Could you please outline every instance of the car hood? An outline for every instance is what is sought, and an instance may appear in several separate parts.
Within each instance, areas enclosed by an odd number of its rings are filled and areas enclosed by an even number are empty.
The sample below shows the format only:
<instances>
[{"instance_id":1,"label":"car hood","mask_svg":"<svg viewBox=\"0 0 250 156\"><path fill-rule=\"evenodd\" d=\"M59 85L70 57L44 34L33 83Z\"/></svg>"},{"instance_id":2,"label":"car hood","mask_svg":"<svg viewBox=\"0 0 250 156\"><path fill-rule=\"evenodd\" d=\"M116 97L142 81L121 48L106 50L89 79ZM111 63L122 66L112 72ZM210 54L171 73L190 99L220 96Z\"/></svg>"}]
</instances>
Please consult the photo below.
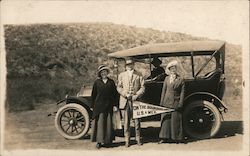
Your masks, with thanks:
<instances>
[{"instance_id":1,"label":"car hood","mask_svg":"<svg viewBox=\"0 0 250 156\"><path fill-rule=\"evenodd\" d=\"M80 90L77 94L77 96L88 97L90 97L92 92L92 86L88 85L86 86L82 86Z\"/></svg>"}]
</instances>

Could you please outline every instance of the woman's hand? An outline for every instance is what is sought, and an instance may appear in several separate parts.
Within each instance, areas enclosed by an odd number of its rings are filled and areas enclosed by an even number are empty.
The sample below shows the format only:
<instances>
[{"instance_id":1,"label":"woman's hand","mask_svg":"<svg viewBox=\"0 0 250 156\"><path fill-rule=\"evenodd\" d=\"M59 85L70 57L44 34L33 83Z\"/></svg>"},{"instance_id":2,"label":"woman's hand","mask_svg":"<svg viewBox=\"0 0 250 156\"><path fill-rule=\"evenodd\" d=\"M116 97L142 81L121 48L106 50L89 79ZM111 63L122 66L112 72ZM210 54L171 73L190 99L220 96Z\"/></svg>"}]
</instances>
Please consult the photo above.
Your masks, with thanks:
<instances>
[{"instance_id":1,"label":"woman's hand","mask_svg":"<svg viewBox=\"0 0 250 156\"><path fill-rule=\"evenodd\" d=\"M115 105L113 108L114 113L115 112L119 110L118 109Z\"/></svg>"},{"instance_id":2,"label":"woman's hand","mask_svg":"<svg viewBox=\"0 0 250 156\"><path fill-rule=\"evenodd\" d=\"M178 107L174 110L176 111L180 111L178 112L182 111L182 107Z\"/></svg>"},{"instance_id":3,"label":"woman's hand","mask_svg":"<svg viewBox=\"0 0 250 156\"><path fill-rule=\"evenodd\" d=\"M138 96L137 95L133 95L132 97L132 101L133 101L137 100Z\"/></svg>"}]
</instances>

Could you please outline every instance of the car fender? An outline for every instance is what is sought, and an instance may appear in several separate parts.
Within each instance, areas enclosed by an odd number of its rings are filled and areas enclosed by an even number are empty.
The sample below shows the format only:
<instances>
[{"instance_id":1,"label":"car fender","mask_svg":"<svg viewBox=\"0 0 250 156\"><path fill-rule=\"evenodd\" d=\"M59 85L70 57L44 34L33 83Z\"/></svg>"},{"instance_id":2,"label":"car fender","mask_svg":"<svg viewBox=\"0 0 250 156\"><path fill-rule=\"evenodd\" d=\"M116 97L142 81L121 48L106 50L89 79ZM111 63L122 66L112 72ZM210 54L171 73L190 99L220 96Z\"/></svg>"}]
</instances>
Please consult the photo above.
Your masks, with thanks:
<instances>
[{"instance_id":1,"label":"car fender","mask_svg":"<svg viewBox=\"0 0 250 156\"><path fill-rule=\"evenodd\" d=\"M214 102L213 102L217 108L218 108L220 112L223 111L219 108L222 108L224 111L226 113L228 109L226 105L223 101L213 94L212 94L208 92L197 92L193 93L184 98L184 103L189 101L191 99L195 97L197 97L197 99L205 99L209 98L214 99Z\"/></svg>"},{"instance_id":2,"label":"car fender","mask_svg":"<svg viewBox=\"0 0 250 156\"><path fill-rule=\"evenodd\" d=\"M67 97L64 99L58 102L57 101L57 105L61 103L66 102L66 104L75 103L80 105L86 108L89 112L90 113L92 113L92 106L90 98L84 97L68 96L70 97Z\"/></svg>"}]
</instances>

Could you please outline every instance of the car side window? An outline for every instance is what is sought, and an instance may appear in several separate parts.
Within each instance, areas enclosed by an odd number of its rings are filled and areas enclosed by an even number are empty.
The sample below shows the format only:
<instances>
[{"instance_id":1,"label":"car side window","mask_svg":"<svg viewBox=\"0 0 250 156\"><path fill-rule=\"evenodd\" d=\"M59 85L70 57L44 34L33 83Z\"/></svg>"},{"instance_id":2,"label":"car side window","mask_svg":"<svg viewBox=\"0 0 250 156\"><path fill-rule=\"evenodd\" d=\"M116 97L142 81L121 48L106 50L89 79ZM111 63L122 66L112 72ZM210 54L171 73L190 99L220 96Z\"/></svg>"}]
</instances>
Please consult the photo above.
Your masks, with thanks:
<instances>
[{"instance_id":1,"label":"car side window","mask_svg":"<svg viewBox=\"0 0 250 156\"><path fill-rule=\"evenodd\" d=\"M202 55L204 56L194 56L194 70L195 74L199 71L202 66L208 61L210 62L203 68L203 69L199 74L197 77L205 77L210 73L216 69L216 60L215 58L211 58L213 59L209 61L209 60L211 56L209 55L210 56L206 56Z\"/></svg>"}]
</instances>

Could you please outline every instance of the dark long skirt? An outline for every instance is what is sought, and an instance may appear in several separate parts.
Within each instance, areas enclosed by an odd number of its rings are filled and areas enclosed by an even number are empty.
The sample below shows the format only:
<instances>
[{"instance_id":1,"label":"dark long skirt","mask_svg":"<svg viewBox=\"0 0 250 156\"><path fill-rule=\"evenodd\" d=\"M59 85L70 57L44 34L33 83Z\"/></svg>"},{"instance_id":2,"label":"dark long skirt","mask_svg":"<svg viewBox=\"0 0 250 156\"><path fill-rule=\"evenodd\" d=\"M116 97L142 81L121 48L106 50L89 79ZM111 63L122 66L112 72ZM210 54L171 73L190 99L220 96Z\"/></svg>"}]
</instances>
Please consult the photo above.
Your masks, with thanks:
<instances>
[{"instance_id":1,"label":"dark long skirt","mask_svg":"<svg viewBox=\"0 0 250 156\"><path fill-rule=\"evenodd\" d=\"M92 131L91 140L92 142L96 142L101 143L108 144L112 143L112 139L113 141L115 137L114 132L112 120L112 113L100 113L92 122Z\"/></svg>"},{"instance_id":2,"label":"dark long skirt","mask_svg":"<svg viewBox=\"0 0 250 156\"><path fill-rule=\"evenodd\" d=\"M165 113L161 115L161 127L159 135L159 138L164 139L170 139L178 141L183 139L183 135L182 120L182 114L180 112L174 111L176 112L169 113Z\"/></svg>"}]
</instances>

